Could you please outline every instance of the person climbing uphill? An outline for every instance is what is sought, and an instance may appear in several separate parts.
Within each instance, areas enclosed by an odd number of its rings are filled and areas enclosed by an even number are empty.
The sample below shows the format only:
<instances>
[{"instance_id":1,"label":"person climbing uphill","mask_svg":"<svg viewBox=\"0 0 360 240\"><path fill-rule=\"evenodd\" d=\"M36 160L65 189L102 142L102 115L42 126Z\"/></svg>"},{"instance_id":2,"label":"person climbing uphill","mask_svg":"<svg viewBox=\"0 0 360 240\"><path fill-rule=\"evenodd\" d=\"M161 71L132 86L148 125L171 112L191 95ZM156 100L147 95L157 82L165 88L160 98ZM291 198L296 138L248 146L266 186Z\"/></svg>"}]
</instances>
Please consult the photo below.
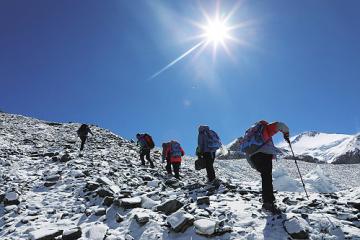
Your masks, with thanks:
<instances>
[{"instance_id":1,"label":"person climbing uphill","mask_svg":"<svg viewBox=\"0 0 360 240\"><path fill-rule=\"evenodd\" d=\"M168 174L172 174L171 166L171 164L175 175L175 178L180 179L180 175L179 175L182 158L185 154L183 149L177 141L172 140L172 141L166 144L165 157L166 155L167 161L166 169L168 173Z\"/></svg>"},{"instance_id":2,"label":"person climbing uphill","mask_svg":"<svg viewBox=\"0 0 360 240\"><path fill-rule=\"evenodd\" d=\"M155 146L152 138L149 134L145 133L144 134L136 133L137 143L140 147L140 155L141 165L145 166L145 162L144 158L145 156L147 160L150 164L150 168L154 168L154 166L153 162L150 158L150 150L154 148L154 146Z\"/></svg>"},{"instance_id":3,"label":"person climbing uphill","mask_svg":"<svg viewBox=\"0 0 360 240\"><path fill-rule=\"evenodd\" d=\"M262 181L262 200L263 202L262 209L277 214L281 212L278 208L275 203L275 197L273 193L272 174L272 159L280 152L274 145L272 138L278 131L282 132L284 138L288 143L289 139L289 130L288 126L281 122L274 122L269 124L266 120L261 120L253 125L252 127L247 130L243 139L240 146L242 152L246 153L246 158L250 165L259 172L260 172Z\"/></svg>"},{"instance_id":4,"label":"person climbing uphill","mask_svg":"<svg viewBox=\"0 0 360 240\"><path fill-rule=\"evenodd\" d=\"M209 127L205 125L201 125L198 129L198 145L197 154L202 161L205 161L205 166L207 173L208 182L213 183L216 178L215 171L213 166L215 158L215 151L221 147L221 143L220 139L215 131L211 130L210 129Z\"/></svg>"},{"instance_id":5,"label":"person climbing uphill","mask_svg":"<svg viewBox=\"0 0 360 240\"><path fill-rule=\"evenodd\" d=\"M172 174L171 167L170 155L168 154L167 153L168 147L170 143L171 142L166 142L162 144L162 162L164 163L166 160L166 167L165 167L168 174L170 175Z\"/></svg>"},{"instance_id":6,"label":"person climbing uphill","mask_svg":"<svg viewBox=\"0 0 360 240\"><path fill-rule=\"evenodd\" d=\"M92 135L93 135L93 134L88 125L86 124L82 124L77 131L77 134L81 141L80 151L82 151L84 147L86 141L89 133Z\"/></svg>"}]
</instances>

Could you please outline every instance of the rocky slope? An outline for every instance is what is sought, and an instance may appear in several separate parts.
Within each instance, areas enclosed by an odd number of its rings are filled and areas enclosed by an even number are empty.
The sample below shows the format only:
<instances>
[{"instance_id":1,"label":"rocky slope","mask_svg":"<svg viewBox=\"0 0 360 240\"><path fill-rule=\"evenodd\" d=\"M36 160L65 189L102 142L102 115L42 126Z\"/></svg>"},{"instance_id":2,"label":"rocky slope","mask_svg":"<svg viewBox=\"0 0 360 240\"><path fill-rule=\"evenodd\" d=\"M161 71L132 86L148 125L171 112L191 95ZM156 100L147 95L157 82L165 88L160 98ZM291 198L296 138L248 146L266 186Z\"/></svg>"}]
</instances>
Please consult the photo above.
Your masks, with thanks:
<instances>
[{"instance_id":1,"label":"rocky slope","mask_svg":"<svg viewBox=\"0 0 360 240\"><path fill-rule=\"evenodd\" d=\"M195 172L192 168L193 159L187 159L181 171L182 181L178 181L166 175L160 160L160 152L156 150L151 152L157 167L153 169L139 166L137 146L107 130L95 126L91 126L95 136L90 137L83 154L78 154L79 143L75 133L80 124L73 123L67 124L51 123L16 115L0 113L0 239L193 239L207 239L211 236L215 239L273 239L304 238L319 239L360 239L360 189L356 188L330 193L310 193L310 200L304 199L302 192L281 192L277 194L278 204L285 212L282 216L274 217L259 211L261 204L259 190L256 186L234 181L225 173L220 174L219 188L204 184L205 178L203 171Z\"/></svg>"}]
</instances>

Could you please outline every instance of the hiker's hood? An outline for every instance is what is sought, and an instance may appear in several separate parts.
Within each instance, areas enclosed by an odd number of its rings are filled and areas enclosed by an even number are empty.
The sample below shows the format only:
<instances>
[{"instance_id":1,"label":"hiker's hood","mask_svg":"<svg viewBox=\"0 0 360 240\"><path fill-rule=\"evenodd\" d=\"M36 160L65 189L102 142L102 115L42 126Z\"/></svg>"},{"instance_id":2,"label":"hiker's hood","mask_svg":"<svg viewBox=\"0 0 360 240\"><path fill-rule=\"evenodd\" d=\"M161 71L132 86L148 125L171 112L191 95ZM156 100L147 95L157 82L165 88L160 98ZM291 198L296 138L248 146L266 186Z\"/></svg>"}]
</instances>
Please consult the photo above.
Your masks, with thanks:
<instances>
[{"instance_id":1,"label":"hiker's hood","mask_svg":"<svg viewBox=\"0 0 360 240\"><path fill-rule=\"evenodd\" d=\"M209 126L205 125L200 125L198 129L198 130L200 133L205 131L209 130Z\"/></svg>"}]
</instances>

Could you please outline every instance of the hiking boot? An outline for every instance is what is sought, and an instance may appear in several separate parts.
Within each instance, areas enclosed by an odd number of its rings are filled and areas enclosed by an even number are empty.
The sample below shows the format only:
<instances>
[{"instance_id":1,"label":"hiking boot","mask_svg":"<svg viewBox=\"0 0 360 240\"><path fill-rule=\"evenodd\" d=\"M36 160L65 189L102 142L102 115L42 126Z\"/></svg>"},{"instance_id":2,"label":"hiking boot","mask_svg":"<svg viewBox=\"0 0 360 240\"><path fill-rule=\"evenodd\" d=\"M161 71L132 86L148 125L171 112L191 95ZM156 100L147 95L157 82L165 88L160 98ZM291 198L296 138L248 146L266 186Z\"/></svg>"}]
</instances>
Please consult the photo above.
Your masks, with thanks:
<instances>
[{"instance_id":1,"label":"hiking boot","mask_svg":"<svg viewBox=\"0 0 360 240\"><path fill-rule=\"evenodd\" d=\"M280 214L281 212L281 210L273 203L264 203L262 206L262 210L264 210L272 213L273 214Z\"/></svg>"},{"instance_id":2,"label":"hiking boot","mask_svg":"<svg viewBox=\"0 0 360 240\"><path fill-rule=\"evenodd\" d=\"M212 187L218 188L220 186L220 182L219 179L216 178L212 180L207 182L207 185L214 186Z\"/></svg>"}]
</instances>

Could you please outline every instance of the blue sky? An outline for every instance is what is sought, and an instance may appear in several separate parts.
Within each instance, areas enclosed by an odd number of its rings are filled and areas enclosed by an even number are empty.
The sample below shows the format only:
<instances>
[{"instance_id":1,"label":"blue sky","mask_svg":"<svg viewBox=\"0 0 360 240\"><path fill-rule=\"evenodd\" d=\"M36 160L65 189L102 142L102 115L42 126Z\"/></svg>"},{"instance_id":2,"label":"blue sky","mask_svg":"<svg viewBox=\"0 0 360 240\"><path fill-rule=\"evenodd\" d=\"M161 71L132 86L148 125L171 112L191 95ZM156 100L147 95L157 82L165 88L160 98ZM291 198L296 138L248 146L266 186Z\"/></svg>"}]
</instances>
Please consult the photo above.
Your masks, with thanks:
<instances>
[{"instance_id":1,"label":"blue sky","mask_svg":"<svg viewBox=\"0 0 360 240\"><path fill-rule=\"evenodd\" d=\"M239 6L229 20L230 26L244 23L242 28L234 29L231 34L245 44L226 41L231 57L220 46L214 59L211 44L201 52L197 49L155 78L148 79L155 73L199 42L194 36L203 32L191 22L203 23L205 19L200 8L213 17L217 5L215 1L97 1L93 0L33 1L6 0L0 2L0 81L1 85L0 108L8 112L26 115L51 121L94 123L127 138L133 138L137 132L150 132L157 144L170 139L178 139L188 154L193 154L197 138L197 125L206 124L218 132L224 144L241 135L254 122L261 119L272 121L280 120L288 124L292 135L309 130L352 134L360 131L360 43L360 2L355 0L288 1L284 0L266 1L224 1L220 2L220 14L225 15L235 6Z\"/></svg>"}]
</instances>

